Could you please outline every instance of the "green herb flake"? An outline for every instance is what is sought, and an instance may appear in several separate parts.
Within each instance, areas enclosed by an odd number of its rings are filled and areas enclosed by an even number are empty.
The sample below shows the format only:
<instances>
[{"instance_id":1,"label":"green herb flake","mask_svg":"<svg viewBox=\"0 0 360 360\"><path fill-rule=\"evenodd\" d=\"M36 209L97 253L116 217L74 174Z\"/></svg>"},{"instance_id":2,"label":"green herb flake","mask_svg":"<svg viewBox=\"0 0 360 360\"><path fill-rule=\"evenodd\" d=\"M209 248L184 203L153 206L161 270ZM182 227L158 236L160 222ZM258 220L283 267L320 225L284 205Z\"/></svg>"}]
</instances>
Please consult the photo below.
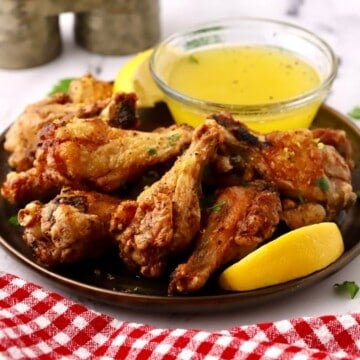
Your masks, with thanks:
<instances>
[{"instance_id":1,"label":"green herb flake","mask_svg":"<svg viewBox=\"0 0 360 360\"><path fill-rule=\"evenodd\" d=\"M354 299L357 294L359 290L359 286L353 281L344 281L344 282L340 284L336 283L334 286L335 290L339 293L343 294L347 294L352 298L350 299Z\"/></svg>"},{"instance_id":2,"label":"green herb flake","mask_svg":"<svg viewBox=\"0 0 360 360\"><path fill-rule=\"evenodd\" d=\"M19 226L18 217L17 215L14 215L10 217L9 220L8 220L11 225L15 226Z\"/></svg>"},{"instance_id":3,"label":"green herb flake","mask_svg":"<svg viewBox=\"0 0 360 360\"><path fill-rule=\"evenodd\" d=\"M207 209L210 211L216 211L216 212L220 211L227 202L228 201L224 200L220 202L215 204Z\"/></svg>"},{"instance_id":4,"label":"green herb flake","mask_svg":"<svg viewBox=\"0 0 360 360\"><path fill-rule=\"evenodd\" d=\"M243 180L242 182L241 180L241 186L244 187L248 187L250 184L250 182L248 181Z\"/></svg>"},{"instance_id":5,"label":"green herb flake","mask_svg":"<svg viewBox=\"0 0 360 360\"><path fill-rule=\"evenodd\" d=\"M303 195L299 194L298 197L299 204L304 204L305 201Z\"/></svg>"},{"instance_id":6,"label":"green herb flake","mask_svg":"<svg viewBox=\"0 0 360 360\"><path fill-rule=\"evenodd\" d=\"M326 191L329 189L329 184L326 178L322 177L318 179L317 179L315 183L321 190L325 192Z\"/></svg>"},{"instance_id":7,"label":"green herb flake","mask_svg":"<svg viewBox=\"0 0 360 360\"><path fill-rule=\"evenodd\" d=\"M199 64L199 60L193 55L189 55L188 57L188 61L193 64Z\"/></svg>"},{"instance_id":8,"label":"green herb flake","mask_svg":"<svg viewBox=\"0 0 360 360\"><path fill-rule=\"evenodd\" d=\"M70 83L75 79L71 78L66 78L59 80L57 84L54 85L52 89L48 94L49 95L53 95L57 93L67 93L69 89Z\"/></svg>"},{"instance_id":9,"label":"green herb flake","mask_svg":"<svg viewBox=\"0 0 360 360\"><path fill-rule=\"evenodd\" d=\"M170 135L168 139L168 145L170 146L174 146L178 140L179 140L181 135L179 133L175 133L171 135Z\"/></svg>"},{"instance_id":10,"label":"green herb flake","mask_svg":"<svg viewBox=\"0 0 360 360\"><path fill-rule=\"evenodd\" d=\"M148 148L147 151L148 154L151 155L156 155L157 154L157 150L154 148Z\"/></svg>"},{"instance_id":11,"label":"green herb flake","mask_svg":"<svg viewBox=\"0 0 360 360\"><path fill-rule=\"evenodd\" d=\"M355 119L360 120L360 106L357 106L355 107L347 114L351 117Z\"/></svg>"},{"instance_id":12,"label":"green herb flake","mask_svg":"<svg viewBox=\"0 0 360 360\"><path fill-rule=\"evenodd\" d=\"M356 193L358 199L360 199L360 190L357 190Z\"/></svg>"}]
</instances>

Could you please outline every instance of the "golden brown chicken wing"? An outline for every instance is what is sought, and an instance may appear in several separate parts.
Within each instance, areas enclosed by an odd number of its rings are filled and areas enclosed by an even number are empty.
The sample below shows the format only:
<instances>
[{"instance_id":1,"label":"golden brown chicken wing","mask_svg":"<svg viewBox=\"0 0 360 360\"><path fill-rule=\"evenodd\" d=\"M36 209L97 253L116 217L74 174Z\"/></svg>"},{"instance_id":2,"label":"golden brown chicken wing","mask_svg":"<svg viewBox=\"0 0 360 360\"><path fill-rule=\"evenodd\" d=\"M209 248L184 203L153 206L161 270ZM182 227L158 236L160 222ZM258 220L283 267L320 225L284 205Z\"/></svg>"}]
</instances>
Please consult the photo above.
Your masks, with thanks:
<instances>
[{"instance_id":1,"label":"golden brown chicken wing","mask_svg":"<svg viewBox=\"0 0 360 360\"><path fill-rule=\"evenodd\" d=\"M176 158L191 141L192 129L186 125L180 126L174 126L151 133L132 130L125 130L111 127L105 122L98 118L88 119L80 119L76 117L68 121L48 124L42 130L40 138L41 144L37 151L33 167L23 172L9 172L1 190L3 197L12 203L23 203L35 199L43 199L54 195L64 186L80 189L94 189L106 192L111 192L117 189L125 182L136 178L155 165Z\"/></svg>"},{"instance_id":2,"label":"golden brown chicken wing","mask_svg":"<svg viewBox=\"0 0 360 360\"><path fill-rule=\"evenodd\" d=\"M228 130L226 134L227 142L230 147L237 148L238 153L245 163L253 168L252 176L275 183L283 199L291 199L292 202L287 201L284 210L283 217L289 226L293 228L315 222L334 220L341 210L351 207L356 200L356 194L352 191L349 153L350 143L341 134L341 148L346 150L346 159L340 154L334 146L319 141L319 138L326 139L327 129L322 129L320 138L320 130L313 131L306 129L299 129L290 131L274 132L263 135L258 135L249 131L247 127L235 121L229 116L225 114L219 114L214 117ZM295 221L294 210L299 204L300 217ZM337 130L329 130L333 139ZM291 216L287 216L287 210L291 210ZM310 211L309 215L304 215L304 211Z\"/></svg>"},{"instance_id":3,"label":"golden brown chicken wing","mask_svg":"<svg viewBox=\"0 0 360 360\"><path fill-rule=\"evenodd\" d=\"M37 261L43 265L50 266L66 263L73 263L83 259L100 257L111 249L113 245L113 241L110 235L109 228L111 215L119 204L119 199L95 192L89 192L64 189L61 193L48 203L44 204L39 201L32 202L18 212L19 225L24 227L23 239L32 250Z\"/></svg>"},{"instance_id":4,"label":"golden brown chicken wing","mask_svg":"<svg viewBox=\"0 0 360 360\"><path fill-rule=\"evenodd\" d=\"M134 128L137 122L135 111L136 96L133 94L116 94L112 95L112 86L110 83L98 80L88 75L72 81L70 88L69 94L60 93L50 96L43 100L27 106L24 111L12 125L6 133L4 147L10 154L8 161L10 166L18 171L23 171L31 168L39 140L40 131L43 126L59 119L76 116L80 118L89 118L99 116L105 121L108 121L110 125L123 128Z\"/></svg>"},{"instance_id":5,"label":"golden brown chicken wing","mask_svg":"<svg viewBox=\"0 0 360 360\"><path fill-rule=\"evenodd\" d=\"M90 74L85 74L79 78L73 79L70 84L68 93L71 102L81 104L87 104L96 102L100 100L106 99L112 96L113 88L112 82L104 81L97 79Z\"/></svg>"},{"instance_id":6,"label":"golden brown chicken wing","mask_svg":"<svg viewBox=\"0 0 360 360\"><path fill-rule=\"evenodd\" d=\"M194 292L200 290L205 284L211 275L222 266L232 261L237 261L255 249L263 242L271 237L280 220L281 205L278 193L272 185L261 181L250 183L247 187L235 186L220 190L203 229L196 240L195 247L186 263L178 265L171 277L168 290L169 294Z\"/></svg>"},{"instance_id":7,"label":"golden brown chicken wing","mask_svg":"<svg viewBox=\"0 0 360 360\"><path fill-rule=\"evenodd\" d=\"M195 130L190 147L177 160L173 166L161 179L145 190L139 195L136 201L124 201L118 207L111 221L111 230L119 245L121 258L126 262L129 267L139 271L146 277L158 277L162 275L169 260L175 257L188 248L200 226L200 207L199 203L201 175L205 165L209 163L221 141L221 134L220 127L214 121L210 120Z\"/></svg>"}]
</instances>

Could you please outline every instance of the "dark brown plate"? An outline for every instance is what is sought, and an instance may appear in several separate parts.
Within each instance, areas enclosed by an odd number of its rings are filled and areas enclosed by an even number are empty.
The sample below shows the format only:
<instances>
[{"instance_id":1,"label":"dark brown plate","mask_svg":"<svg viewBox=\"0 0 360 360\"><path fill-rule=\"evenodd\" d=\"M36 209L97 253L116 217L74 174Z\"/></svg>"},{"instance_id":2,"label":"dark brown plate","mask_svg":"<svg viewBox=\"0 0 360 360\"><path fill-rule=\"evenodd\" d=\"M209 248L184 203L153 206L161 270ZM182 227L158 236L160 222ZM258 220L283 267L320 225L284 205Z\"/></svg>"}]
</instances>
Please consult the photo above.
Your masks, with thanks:
<instances>
[{"instance_id":1,"label":"dark brown plate","mask_svg":"<svg viewBox=\"0 0 360 360\"><path fill-rule=\"evenodd\" d=\"M318 282L347 265L354 258L360 253L360 220L360 206L359 202L348 212L341 215L338 221L345 243L345 252L338 260L326 268L306 277L279 285L253 291L230 293L223 291L217 286L216 277L209 281L208 286L200 294L189 296L174 296L170 297L166 295L167 279L153 281L128 274L117 258L105 258L98 261L86 261L79 265L50 271L36 264L29 250L23 243L21 239L21 228L11 225L8 219L16 213L17 209L11 206L0 197L0 242L13 256L44 276L54 281L59 285L75 290L80 294L96 300L123 307L175 312L194 311L203 311L238 308L256 304L287 295ZM353 145L356 166L353 176L353 186L356 191L360 189L360 130L344 116L327 106L322 106L314 122L313 127L327 127L345 130ZM7 154L1 146L0 153L0 179L2 183L9 169L7 165ZM3 134L0 139L2 145L4 138Z\"/></svg>"}]
</instances>

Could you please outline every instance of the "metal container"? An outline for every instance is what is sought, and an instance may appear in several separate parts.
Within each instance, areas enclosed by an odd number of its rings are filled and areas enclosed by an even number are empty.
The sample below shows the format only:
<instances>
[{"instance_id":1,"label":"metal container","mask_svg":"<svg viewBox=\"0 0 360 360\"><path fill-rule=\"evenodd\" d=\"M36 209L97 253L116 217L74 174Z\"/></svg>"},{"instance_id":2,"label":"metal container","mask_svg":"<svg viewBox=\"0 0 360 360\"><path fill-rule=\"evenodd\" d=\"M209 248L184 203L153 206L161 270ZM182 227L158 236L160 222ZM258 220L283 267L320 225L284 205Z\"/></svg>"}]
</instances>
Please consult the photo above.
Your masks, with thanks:
<instances>
[{"instance_id":1,"label":"metal container","mask_svg":"<svg viewBox=\"0 0 360 360\"><path fill-rule=\"evenodd\" d=\"M75 12L75 38L77 43L91 52L107 55L120 55L138 52L154 45L160 37L160 21L159 0L153 0L38 0L34 1L22 0L0 0L0 67L11 69L27 68L43 64L57 57L61 52L61 40L59 28L59 15L64 12Z\"/></svg>"},{"instance_id":2,"label":"metal container","mask_svg":"<svg viewBox=\"0 0 360 360\"><path fill-rule=\"evenodd\" d=\"M116 1L99 9L87 12L83 12L76 15L75 36L77 43L92 52L109 55L121 55L133 53L140 51L152 46L156 43L160 36L159 6L158 1L150 0L134 1Z\"/></svg>"}]
</instances>

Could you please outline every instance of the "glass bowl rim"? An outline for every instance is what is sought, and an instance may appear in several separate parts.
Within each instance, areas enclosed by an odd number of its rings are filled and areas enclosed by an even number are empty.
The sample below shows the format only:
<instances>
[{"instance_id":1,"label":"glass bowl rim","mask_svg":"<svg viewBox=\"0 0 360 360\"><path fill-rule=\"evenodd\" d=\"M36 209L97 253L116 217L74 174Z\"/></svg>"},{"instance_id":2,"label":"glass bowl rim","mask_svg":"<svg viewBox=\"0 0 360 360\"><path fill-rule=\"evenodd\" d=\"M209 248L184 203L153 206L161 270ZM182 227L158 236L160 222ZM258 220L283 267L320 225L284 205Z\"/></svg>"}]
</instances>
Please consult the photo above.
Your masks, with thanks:
<instances>
[{"instance_id":1,"label":"glass bowl rim","mask_svg":"<svg viewBox=\"0 0 360 360\"><path fill-rule=\"evenodd\" d=\"M300 26L286 21L268 18L240 16L242 17L231 17L199 24L174 33L167 37L156 45L150 57L149 66L151 75L156 83L163 92L171 98L191 107L204 107L218 111L225 110L243 114L256 114L271 113L287 111L303 106L317 99L321 94L329 89L336 76L338 68L338 61L334 51L330 45L322 38L312 31ZM300 95L276 102L252 104L235 104L210 101L184 94L171 87L164 81L158 75L155 69L155 59L159 50L165 45L170 43L175 39L194 34L213 34L220 30L234 28L241 22L271 24L292 29L300 33L295 35L297 36L301 33L306 36L305 40L315 46L328 55L328 59L330 64L330 70L328 76L323 79L318 86ZM210 30L202 31L209 28Z\"/></svg>"}]
</instances>

